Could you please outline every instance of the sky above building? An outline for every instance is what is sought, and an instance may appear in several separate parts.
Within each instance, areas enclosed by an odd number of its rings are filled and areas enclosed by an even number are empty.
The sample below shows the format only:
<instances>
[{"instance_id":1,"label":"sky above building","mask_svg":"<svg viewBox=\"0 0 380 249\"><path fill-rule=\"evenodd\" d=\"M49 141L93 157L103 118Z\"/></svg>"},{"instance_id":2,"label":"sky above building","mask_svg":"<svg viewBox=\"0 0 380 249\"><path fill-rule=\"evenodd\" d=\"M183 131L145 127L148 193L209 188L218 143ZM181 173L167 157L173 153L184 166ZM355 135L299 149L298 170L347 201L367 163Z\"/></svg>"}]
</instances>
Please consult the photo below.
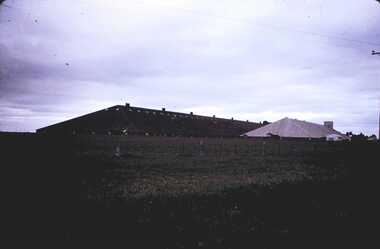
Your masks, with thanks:
<instances>
[{"instance_id":1,"label":"sky above building","mask_svg":"<svg viewBox=\"0 0 380 249\"><path fill-rule=\"evenodd\" d=\"M380 50L380 4L373 0L256 0L161 0L48 0L6 0L0 7L0 131L33 131L38 128L117 104L131 103L131 105L176 111L253 121L273 121L287 117L319 123L333 119L335 128L343 132L351 131L355 133L378 134L380 102L380 56L371 56L371 50Z\"/></svg>"}]
</instances>

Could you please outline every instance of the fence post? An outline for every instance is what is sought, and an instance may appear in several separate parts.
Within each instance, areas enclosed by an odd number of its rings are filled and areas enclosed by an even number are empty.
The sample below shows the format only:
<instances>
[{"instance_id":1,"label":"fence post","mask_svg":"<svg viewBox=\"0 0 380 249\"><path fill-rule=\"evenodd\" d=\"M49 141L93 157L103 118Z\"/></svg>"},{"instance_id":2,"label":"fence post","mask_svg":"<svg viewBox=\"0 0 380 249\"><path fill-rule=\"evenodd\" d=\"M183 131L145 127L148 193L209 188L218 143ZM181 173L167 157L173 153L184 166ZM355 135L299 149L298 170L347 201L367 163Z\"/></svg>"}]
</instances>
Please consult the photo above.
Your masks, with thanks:
<instances>
[{"instance_id":1,"label":"fence post","mask_svg":"<svg viewBox=\"0 0 380 249\"><path fill-rule=\"evenodd\" d=\"M201 139L199 143L199 155L202 156L203 156L204 149L203 145L204 147L204 143L202 139Z\"/></svg>"}]
</instances>

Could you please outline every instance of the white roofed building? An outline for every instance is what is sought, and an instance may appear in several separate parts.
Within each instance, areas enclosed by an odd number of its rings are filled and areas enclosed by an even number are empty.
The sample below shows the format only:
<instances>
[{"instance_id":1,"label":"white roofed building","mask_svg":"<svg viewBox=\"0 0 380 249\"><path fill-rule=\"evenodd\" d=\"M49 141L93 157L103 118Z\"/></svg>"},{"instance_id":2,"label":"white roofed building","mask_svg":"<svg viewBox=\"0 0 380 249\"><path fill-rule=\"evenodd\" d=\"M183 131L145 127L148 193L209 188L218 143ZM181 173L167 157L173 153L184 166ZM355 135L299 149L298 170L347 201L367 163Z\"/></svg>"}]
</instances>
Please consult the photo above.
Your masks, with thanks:
<instances>
[{"instance_id":1,"label":"white roofed building","mask_svg":"<svg viewBox=\"0 0 380 249\"><path fill-rule=\"evenodd\" d=\"M242 136L262 138L269 137L292 138L319 139L323 138L331 141L344 140L349 140L349 137L333 129L333 121L326 121L324 125L303 121L295 119L291 119L287 117L259 128L248 132L241 135Z\"/></svg>"}]
</instances>

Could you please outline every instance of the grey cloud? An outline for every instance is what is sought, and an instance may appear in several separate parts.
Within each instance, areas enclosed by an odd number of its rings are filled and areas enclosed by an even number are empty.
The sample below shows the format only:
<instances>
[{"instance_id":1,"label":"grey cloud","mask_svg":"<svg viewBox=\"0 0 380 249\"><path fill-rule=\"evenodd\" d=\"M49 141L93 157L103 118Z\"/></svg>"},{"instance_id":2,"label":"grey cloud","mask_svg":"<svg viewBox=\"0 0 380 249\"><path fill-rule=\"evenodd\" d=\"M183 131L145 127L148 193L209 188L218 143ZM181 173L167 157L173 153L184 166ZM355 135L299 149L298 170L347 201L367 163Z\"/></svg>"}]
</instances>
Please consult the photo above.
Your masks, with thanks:
<instances>
[{"instance_id":1,"label":"grey cloud","mask_svg":"<svg viewBox=\"0 0 380 249\"><path fill-rule=\"evenodd\" d=\"M379 75L380 59L370 55L372 45L347 40L376 42L380 16L372 3L350 2L343 10L341 2L308 1L288 2L264 1L233 3L226 1L204 1L200 4L187 1L182 5L175 3L164 5L155 2L126 4L122 1L114 2L121 9L106 7L102 1L83 1L59 4L54 9L50 2L34 0L34 5L26 1L17 2L17 10L4 12L6 17L1 19L0 35L0 111L7 121L1 127L13 127L23 115L31 122L24 122L26 129L34 129L41 125L65 118L126 100L132 104L151 107L165 106L170 109L180 110L215 111L220 116L232 116L253 120L257 117L268 119L291 113L298 118L308 118L319 122L325 118L333 118L344 129L374 133L376 126L374 121L378 111L376 102L379 96ZM13 18L11 23L3 22L9 17Z\"/></svg>"}]
</instances>

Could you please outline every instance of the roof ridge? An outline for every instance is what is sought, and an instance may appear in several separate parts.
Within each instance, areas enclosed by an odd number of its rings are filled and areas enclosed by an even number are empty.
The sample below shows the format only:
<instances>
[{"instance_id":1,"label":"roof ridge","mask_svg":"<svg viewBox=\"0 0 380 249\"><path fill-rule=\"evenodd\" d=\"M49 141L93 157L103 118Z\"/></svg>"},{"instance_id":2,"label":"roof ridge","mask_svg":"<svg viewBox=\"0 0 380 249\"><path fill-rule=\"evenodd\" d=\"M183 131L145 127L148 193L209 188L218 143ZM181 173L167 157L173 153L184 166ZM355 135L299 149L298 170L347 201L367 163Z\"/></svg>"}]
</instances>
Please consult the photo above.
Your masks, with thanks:
<instances>
[{"instance_id":1,"label":"roof ridge","mask_svg":"<svg viewBox=\"0 0 380 249\"><path fill-rule=\"evenodd\" d=\"M296 126L304 131L308 136L308 137L312 137L309 131L300 125L298 125L300 124L296 122ZM295 119L296 121L301 122L305 122L307 121L303 121ZM306 123L310 123L312 122L308 122Z\"/></svg>"}]
</instances>

